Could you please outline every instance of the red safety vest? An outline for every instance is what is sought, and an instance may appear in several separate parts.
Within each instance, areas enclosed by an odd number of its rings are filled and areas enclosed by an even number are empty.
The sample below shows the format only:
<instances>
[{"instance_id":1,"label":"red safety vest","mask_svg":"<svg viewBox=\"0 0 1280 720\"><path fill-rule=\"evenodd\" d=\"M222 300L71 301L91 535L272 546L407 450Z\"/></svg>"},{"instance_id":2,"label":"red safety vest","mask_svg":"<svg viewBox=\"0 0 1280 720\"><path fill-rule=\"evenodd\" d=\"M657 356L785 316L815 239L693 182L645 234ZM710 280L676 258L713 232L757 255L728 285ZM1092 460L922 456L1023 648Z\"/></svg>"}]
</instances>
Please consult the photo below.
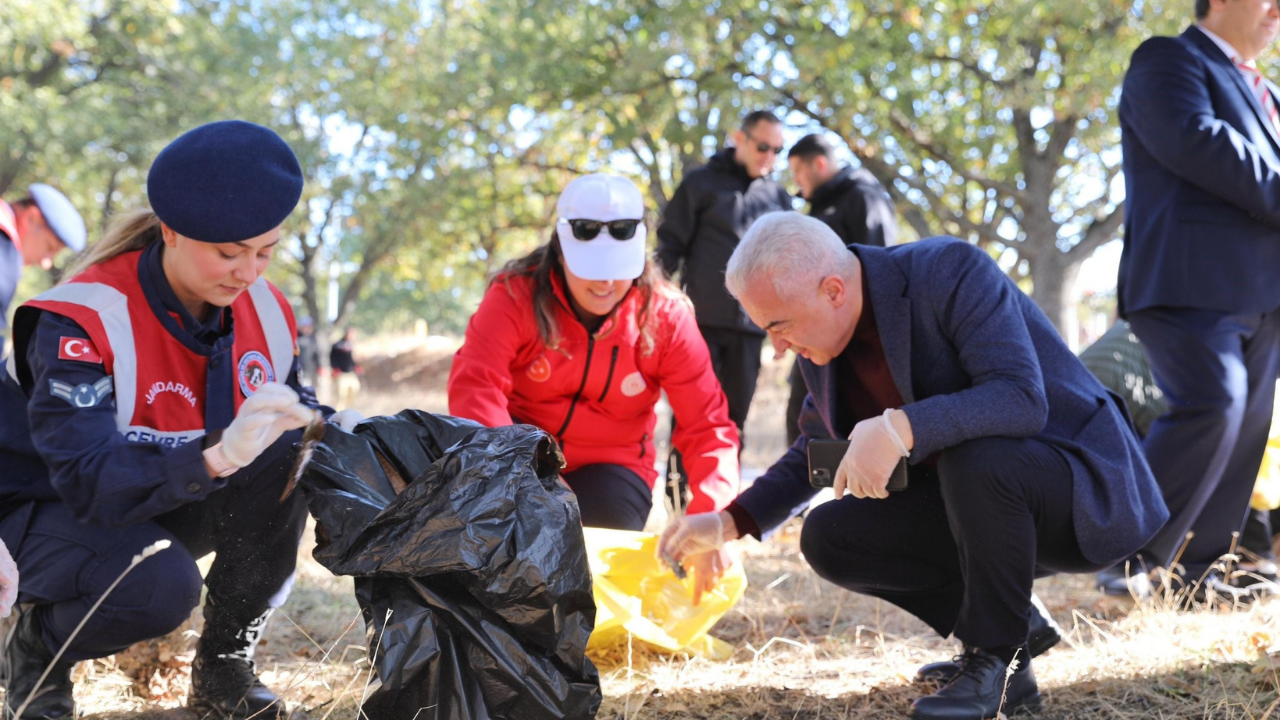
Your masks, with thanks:
<instances>
[{"instance_id":1,"label":"red safety vest","mask_svg":"<svg viewBox=\"0 0 1280 720\"><path fill-rule=\"evenodd\" d=\"M87 332L92 346L74 337L61 340L59 357L101 362L113 380L118 430L130 441L177 446L205 434L205 399L208 358L191 350L169 332L152 310L139 282L138 271L141 250L123 254L95 266L26 303L31 306L70 318ZM236 408L265 382L284 381L294 362L296 330L292 310L281 292L261 277L230 305L234 320L233 360L235 364L234 404Z\"/></svg>"},{"instance_id":2,"label":"red safety vest","mask_svg":"<svg viewBox=\"0 0 1280 720\"><path fill-rule=\"evenodd\" d=\"M18 250L22 251L21 239L17 231L15 214L10 204L0 199L0 233L4 233Z\"/></svg>"}]
</instances>

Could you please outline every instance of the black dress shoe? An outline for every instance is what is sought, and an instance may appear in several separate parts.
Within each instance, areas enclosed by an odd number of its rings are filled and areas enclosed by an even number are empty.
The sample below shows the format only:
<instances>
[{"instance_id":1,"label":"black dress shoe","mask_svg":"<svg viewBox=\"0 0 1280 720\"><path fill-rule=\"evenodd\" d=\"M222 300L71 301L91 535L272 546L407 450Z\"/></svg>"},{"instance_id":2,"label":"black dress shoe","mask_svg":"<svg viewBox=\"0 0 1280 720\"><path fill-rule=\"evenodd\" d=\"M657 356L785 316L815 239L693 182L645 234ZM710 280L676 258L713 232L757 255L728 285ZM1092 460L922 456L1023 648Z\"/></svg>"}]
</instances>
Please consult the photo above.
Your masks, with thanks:
<instances>
[{"instance_id":1,"label":"black dress shoe","mask_svg":"<svg viewBox=\"0 0 1280 720\"><path fill-rule=\"evenodd\" d=\"M1033 612L1029 621L1028 642L1028 650L1031 657L1038 657L1059 643L1062 639L1061 629L1051 616L1047 609L1037 595L1031 594ZM964 656L956 656L953 660L936 662L927 664L918 669L914 682L919 683L937 683L944 684L951 681L960 671L959 661Z\"/></svg>"},{"instance_id":2,"label":"black dress shoe","mask_svg":"<svg viewBox=\"0 0 1280 720\"><path fill-rule=\"evenodd\" d=\"M19 616L6 635L0 677L6 689L4 717L11 718L35 690L34 696L24 709L18 720L53 720L75 717L75 705L72 694L73 684L70 676L76 662L61 660L54 664L42 683L37 687L37 681L53 661L54 653L47 648L34 609L29 609Z\"/></svg>"},{"instance_id":3,"label":"black dress shoe","mask_svg":"<svg viewBox=\"0 0 1280 720\"><path fill-rule=\"evenodd\" d=\"M978 648L969 648L959 659L960 672L952 681L932 695L919 698L913 702L910 717L914 720L980 720L997 717L1001 711L1009 717L1021 711L1035 712L1041 708L1042 700L1029 662L1020 662L1017 670L1009 676L1006 687L1006 664L998 657Z\"/></svg>"}]
</instances>

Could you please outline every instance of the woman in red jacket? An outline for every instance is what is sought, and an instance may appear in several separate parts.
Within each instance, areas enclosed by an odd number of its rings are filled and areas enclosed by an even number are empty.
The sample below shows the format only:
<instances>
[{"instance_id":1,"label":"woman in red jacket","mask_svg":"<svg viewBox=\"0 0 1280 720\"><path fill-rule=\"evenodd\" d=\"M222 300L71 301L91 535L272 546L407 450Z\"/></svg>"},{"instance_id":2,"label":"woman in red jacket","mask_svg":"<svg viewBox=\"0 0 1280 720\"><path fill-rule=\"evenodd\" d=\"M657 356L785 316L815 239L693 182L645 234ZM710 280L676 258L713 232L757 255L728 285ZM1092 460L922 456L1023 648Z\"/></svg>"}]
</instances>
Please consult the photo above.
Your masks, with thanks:
<instances>
[{"instance_id":1,"label":"woman in red jacket","mask_svg":"<svg viewBox=\"0 0 1280 720\"><path fill-rule=\"evenodd\" d=\"M672 443L684 456L693 494L689 514L721 509L737 495L739 439L689 303L646 257L643 195L630 179L595 173L575 179L566 186L557 203L558 222L551 241L505 267L493 281L466 331L466 340L454 359L448 387L450 413L492 426L525 423L542 428L559 440L567 462L563 478L577 496L584 525L640 530L648 517L656 475L653 435L660 392L665 390L677 421Z\"/></svg>"}]
</instances>

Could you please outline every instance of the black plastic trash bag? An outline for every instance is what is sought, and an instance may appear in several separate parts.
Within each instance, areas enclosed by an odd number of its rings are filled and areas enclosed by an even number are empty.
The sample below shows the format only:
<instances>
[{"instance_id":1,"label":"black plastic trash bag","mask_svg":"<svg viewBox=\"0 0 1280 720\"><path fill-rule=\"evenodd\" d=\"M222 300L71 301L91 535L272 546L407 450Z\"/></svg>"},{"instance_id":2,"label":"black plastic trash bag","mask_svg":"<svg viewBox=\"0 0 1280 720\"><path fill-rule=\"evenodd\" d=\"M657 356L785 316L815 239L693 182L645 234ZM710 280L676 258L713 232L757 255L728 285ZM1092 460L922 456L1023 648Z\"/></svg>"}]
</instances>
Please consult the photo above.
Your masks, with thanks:
<instances>
[{"instance_id":1,"label":"black plastic trash bag","mask_svg":"<svg viewBox=\"0 0 1280 720\"><path fill-rule=\"evenodd\" d=\"M465 420L410 410L365 421L351 434L329 425L299 485L317 522L316 560L336 574L356 576L355 591L366 621L369 649L380 685L370 693L362 708L371 720L594 718L601 701L598 672L584 654L595 616L591 579L577 505L570 491L557 478L563 459L549 435L529 426L487 428Z\"/></svg>"}]
</instances>

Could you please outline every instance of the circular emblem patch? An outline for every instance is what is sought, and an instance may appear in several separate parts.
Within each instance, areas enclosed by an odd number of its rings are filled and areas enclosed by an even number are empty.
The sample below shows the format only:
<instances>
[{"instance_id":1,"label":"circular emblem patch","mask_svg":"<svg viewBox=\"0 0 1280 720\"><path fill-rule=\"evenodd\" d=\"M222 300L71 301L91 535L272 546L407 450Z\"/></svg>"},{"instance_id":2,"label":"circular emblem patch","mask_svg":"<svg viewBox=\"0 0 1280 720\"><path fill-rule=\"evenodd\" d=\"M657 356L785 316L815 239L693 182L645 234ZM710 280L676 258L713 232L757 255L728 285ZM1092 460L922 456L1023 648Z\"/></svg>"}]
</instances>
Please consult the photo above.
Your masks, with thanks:
<instances>
[{"instance_id":1,"label":"circular emblem patch","mask_svg":"<svg viewBox=\"0 0 1280 720\"><path fill-rule=\"evenodd\" d=\"M627 375L621 382L620 389L624 396L630 397L634 397L644 392L647 386L642 374L638 371L636 371Z\"/></svg>"},{"instance_id":2,"label":"circular emblem patch","mask_svg":"<svg viewBox=\"0 0 1280 720\"><path fill-rule=\"evenodd\" d=\"M245 397L251 396L265 384L275 380L273 370L271 365L263 354L257 351L251 351L244 354L239 361L237 374L240 388Z\"/></svg>"},{"instance_id":3,"label":"circular emblem patch","mask_svg":"<svg viewBox=\"0 0 1280 720\"><path fill-rule=\"evenodd\" d=\"M527 370L527 376L532 380L536 382L545 382L551 377L551 368L550 363L546 356L540 354L529 366Z\"/></svg>"}]
</instances>

